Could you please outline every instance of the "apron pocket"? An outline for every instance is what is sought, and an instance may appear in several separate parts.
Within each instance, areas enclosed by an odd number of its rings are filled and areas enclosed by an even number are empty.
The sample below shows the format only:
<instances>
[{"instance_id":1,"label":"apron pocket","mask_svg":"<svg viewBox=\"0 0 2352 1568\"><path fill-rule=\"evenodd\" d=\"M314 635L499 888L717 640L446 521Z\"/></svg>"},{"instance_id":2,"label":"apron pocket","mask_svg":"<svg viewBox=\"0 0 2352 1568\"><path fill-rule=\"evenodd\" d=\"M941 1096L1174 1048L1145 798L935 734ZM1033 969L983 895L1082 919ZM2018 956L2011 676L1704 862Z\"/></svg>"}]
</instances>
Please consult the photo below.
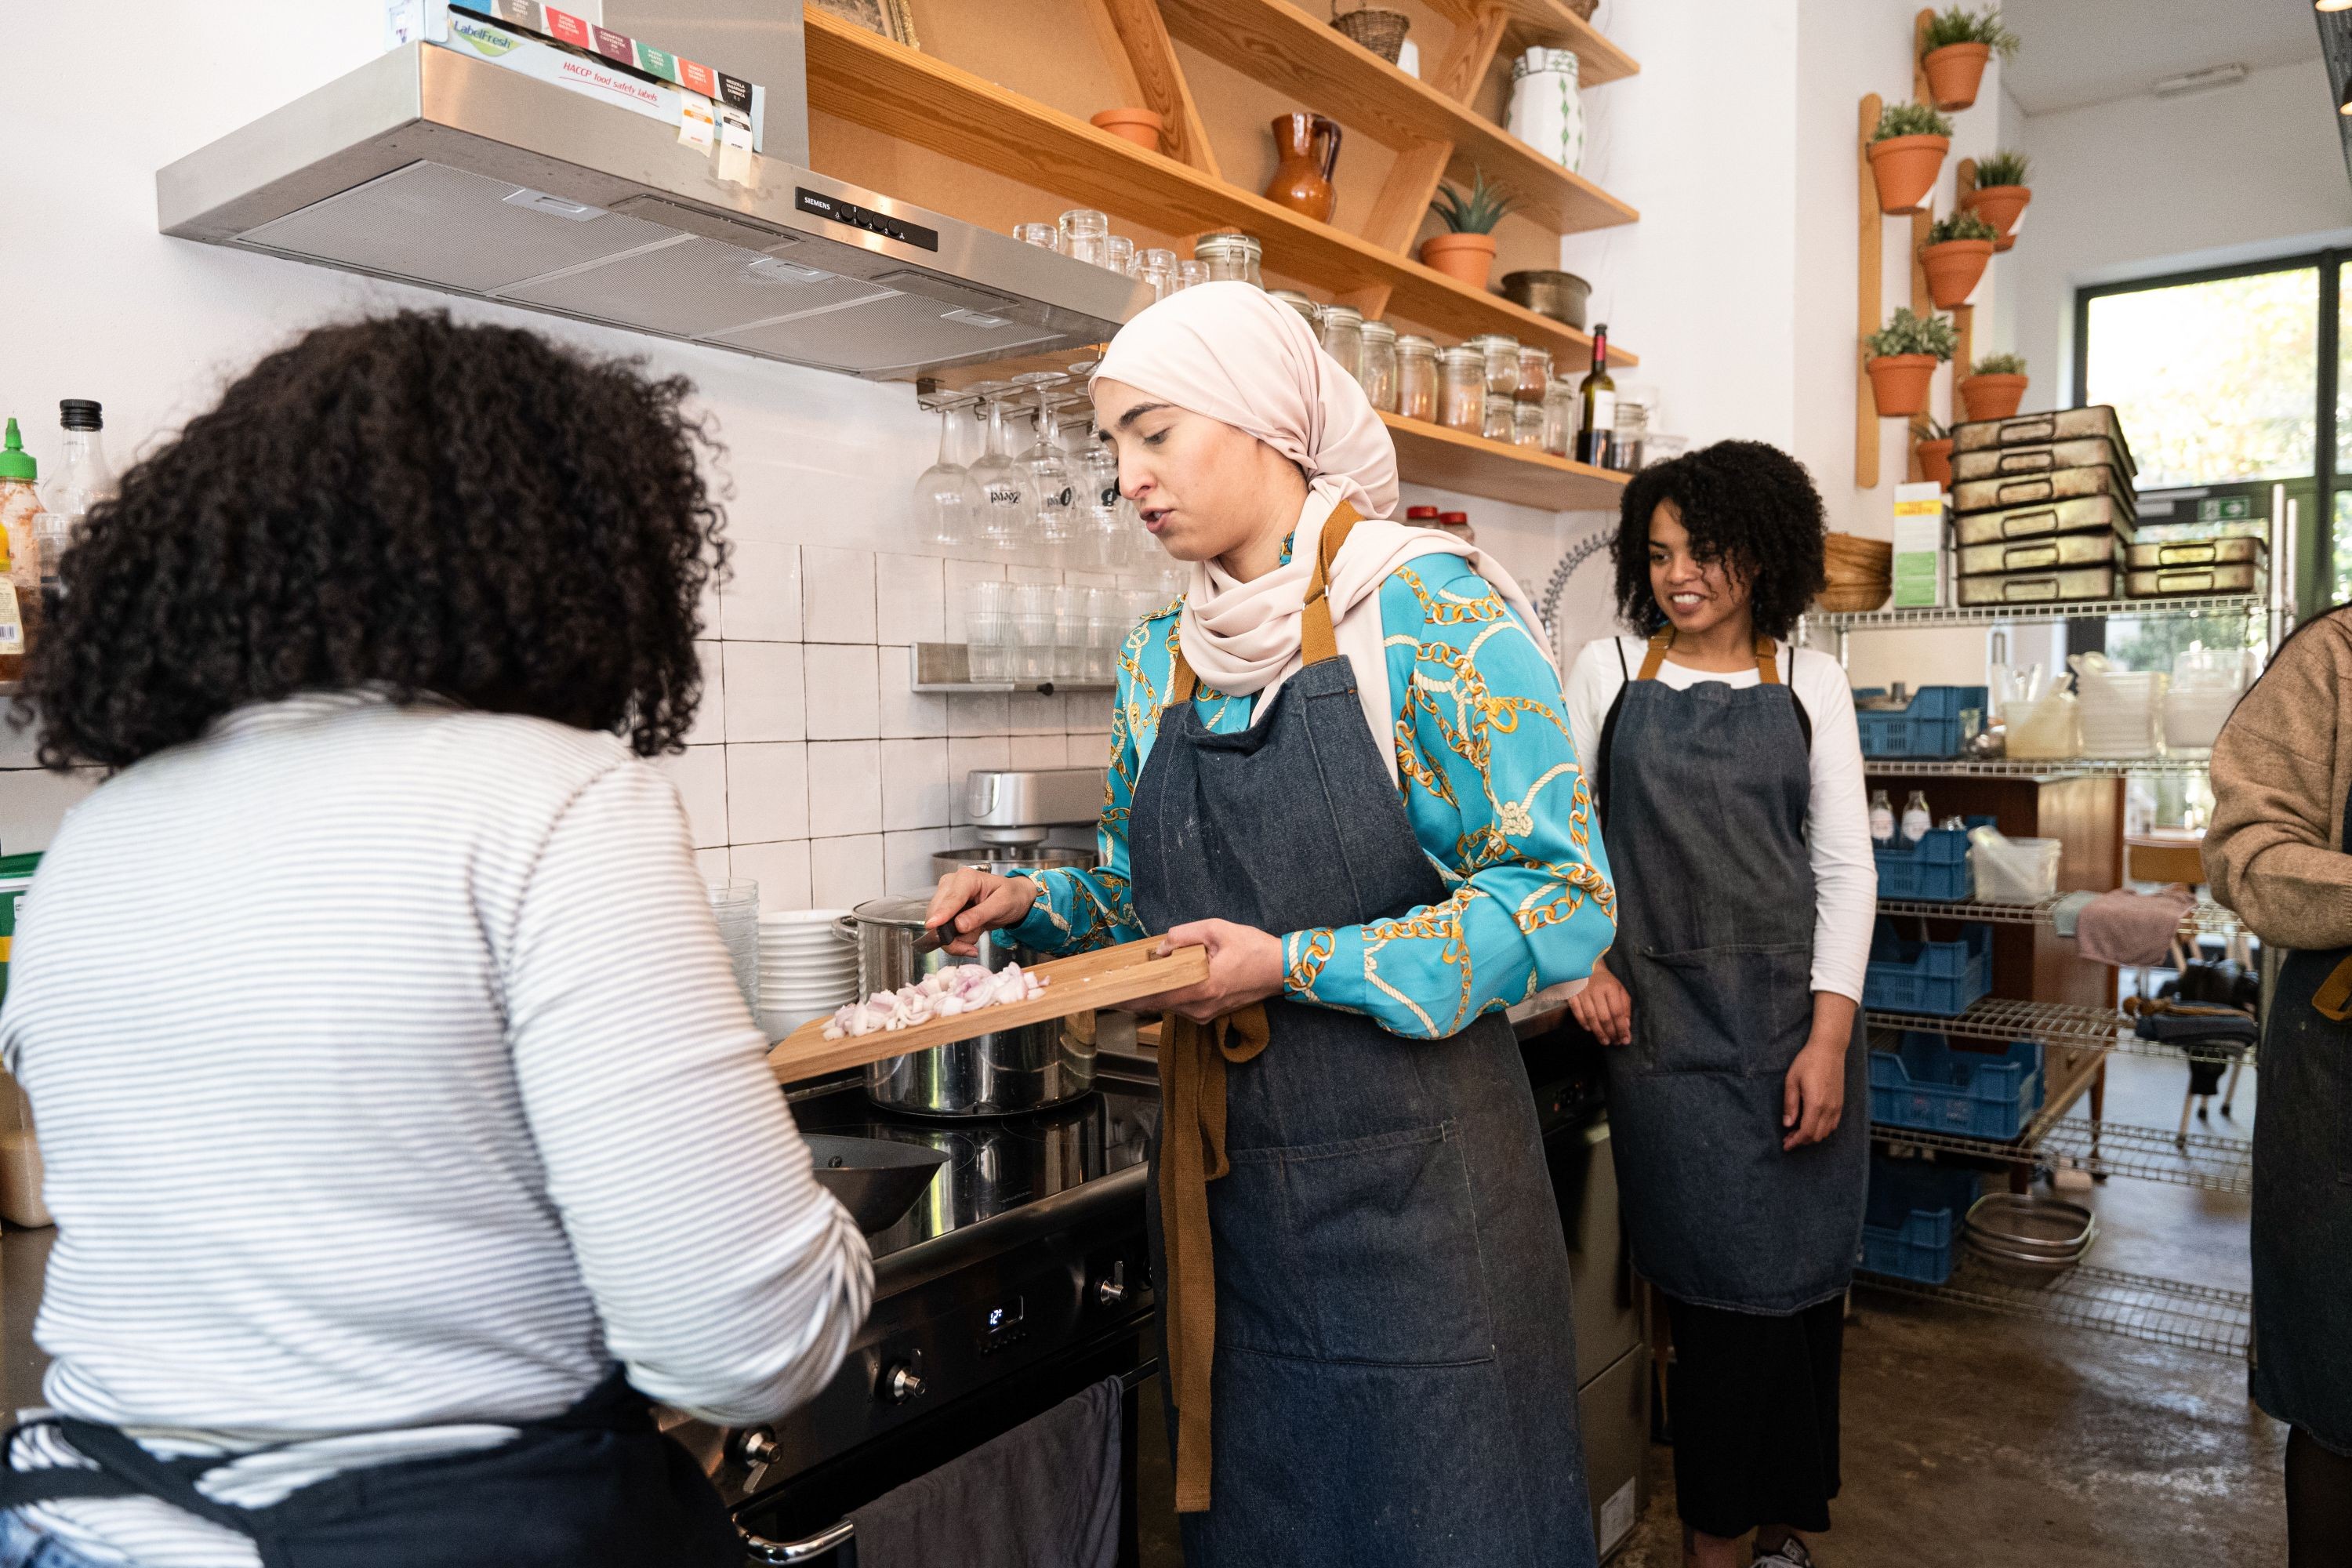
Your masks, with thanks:
<instances>
[{"instance_id":1,"label":"apron pocket","mask_svg":"<svg viewBox=\"0 0 2352 1568\"><path fill-rule=\"evenodd\" d=\"M1449 1122L1315 1145L1231 1151L1229 1174L1211 1184L1218 1285L1218 1341L1234 1348L1277 1355L1396 1365L1453 1364L1491 1359L1495 1348L1475 1210L1457 1126Z\"/></svg>"},{"instance_id":2,"label":"apron pocket","mask_svg":"<svg viewBox=\"0 0 2352 1568\"><path fill-rule=\"evenodd\" d=\"M1633 1043L1643 1071L1660 1073L1784 1073L1806 1038L1811 1021L1811 944L1807 942L1729 944L1670 953L1643 949L1637 955L1632 989Z\"/></svg>"}]
</instances>

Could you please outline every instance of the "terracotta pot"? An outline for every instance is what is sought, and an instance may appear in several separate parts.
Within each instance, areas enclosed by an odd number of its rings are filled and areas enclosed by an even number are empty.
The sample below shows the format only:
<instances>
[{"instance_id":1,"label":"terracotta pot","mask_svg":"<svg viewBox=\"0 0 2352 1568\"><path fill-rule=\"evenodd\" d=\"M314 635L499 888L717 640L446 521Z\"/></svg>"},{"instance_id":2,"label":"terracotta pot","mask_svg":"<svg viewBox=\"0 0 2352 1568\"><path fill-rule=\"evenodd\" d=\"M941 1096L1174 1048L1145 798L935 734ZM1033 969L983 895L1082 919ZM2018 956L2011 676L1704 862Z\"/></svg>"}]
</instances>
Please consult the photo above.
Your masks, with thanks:
<instances>
[{"instance_id":1,"label":"terracotta pot","mask_svg":"<svg viewBox=\"0 0 2352 1568\"><path fill-rule=\"evenodd\" d=\"M1954 445L1953 439L1948 438L1917 442L1916 448L1924 478L1948 489L1952 481L1950 458Z\"/></svg>"},{"instance_id":2,"label":"terracotta pot","mask_svg":"<svg viewBox=\"0 0 2352 1568\"><path fill-rule=\"evenodd\" d=\"M1160 151L1164 120L1159 113L1141 108L1119 108L1101 111L1090 117L1090 124L1155 152Z\"/></svg>"},{"instance_id":3,"label":"terracotta pot","mask_svg":"<svg viewBox=\"0 0 2352 1568\"><path fill-rule=\"evenodd\" d=\"M1919 206L1933 188L1950 142L1948 137L1920 134L1895 137L1870 143L1867 153L1877 188L1883 214L1906 213Z\"/></svg>"},{"instance_id":4,"label":"terracotta pot","mask_svg":"<svg viewBox=\"0 0 2352 1568\"><path fill-rule=\"evenodd\" d=\"M2016 415L2030 377L2022 374L1971 374L1959 379L1958 390L1971 421L2005 419Z\"/></svg>"},{"instance_id":5,"label":"terracotta pot","mask_svg":"<svg viewBox=\"0 0 2352 1568\"><path fill-rule=\"evenodd\" d=\"M1279 161L1274 176L1263 194L1271 201L1318 222L1329 222L1336 208L1336 189L1331 180L1343 137L1339 124L1324 116L1304 112L1294 112L1275 117L1271 123Z\"/></svg>"},{"instance_id":6,"label":"terracotta pot","mask_svg":"<svg viewBox=\"0 0 2352 1568\"><path fill-rule=\"evenodd\" d=\"M2000 185L1978 188L1968 196L1966 204L2000 231L1995 249L2006 252L2013 244L2015 226L2032 196L2031 187L2020 185Z\"/></svg>"},{"instance_id":7,"label":"terracotta pot","mask_svg":"<svg viewBox=\"0 0 2352 1568\"><path fill-rule=\"evenodd\" d=\"M1431 237L1420 247L1420 259L1426 266L1473 287L1484 289L1496 255L1496 241L1492 234L1448 232Z\"/></svg>"},{"instance_id":8,"label":"terracotta pot","mask_svg":"<svg viewBox=\"0 0 2352 1568\"><path fill-rule=\"evenodd\" d=\"M1883 417L1908 416L1927 411L1930 382L1939 362L1933 354L1919 353L1873 357L1866 361L1865 368L1871 379L1876 413Z\"/></svg>"},{"instance_id":9,"label":"terracotta pot","mask_svg":"<svg viewBox=\"0 0 2352 1568\"><path fill-rule=\"evenodd\" d=\"M1967 303L1988 266L1996 242L1985 239L1958 239L1922 247L1920 259L1932 300L1937 309L1948 310Z\"/></svg>"},{"instance_id":10,"label":"terracotta pot","mask_svg":"<svg viewBox=\"0 0 2352 1568\"><path fill-rule=\"evenodd\" d=\"M1927 52L1921 61L1928 85L1928 95L1939 110L1953 111L1969 109L1978 96L1980 80L1990 58L1991 47L1981 42L1948 45Z\"/></svg>"}]
</instances>

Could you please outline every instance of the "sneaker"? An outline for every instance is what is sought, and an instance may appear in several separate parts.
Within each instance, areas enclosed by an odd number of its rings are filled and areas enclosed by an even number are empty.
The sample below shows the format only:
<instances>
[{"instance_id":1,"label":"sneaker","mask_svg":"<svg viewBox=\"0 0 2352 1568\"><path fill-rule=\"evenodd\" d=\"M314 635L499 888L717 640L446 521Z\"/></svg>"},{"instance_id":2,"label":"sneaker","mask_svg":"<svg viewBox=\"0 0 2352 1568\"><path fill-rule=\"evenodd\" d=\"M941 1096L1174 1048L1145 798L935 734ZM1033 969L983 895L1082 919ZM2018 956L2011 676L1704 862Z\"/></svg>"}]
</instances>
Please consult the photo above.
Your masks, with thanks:
<instances>
[{"instance_id":1,"label":"sneaker","mask_svg":"<svg viewBox=\"0 0 2352 1568\"><path fill-rule=\"evenodd\" d=\"M1751 1568L1817 1568L1801 1538L1792 1535L1774 1552L1767 1553L1759 1550L1751 1563Z\"/></svg>"}]
</instances>

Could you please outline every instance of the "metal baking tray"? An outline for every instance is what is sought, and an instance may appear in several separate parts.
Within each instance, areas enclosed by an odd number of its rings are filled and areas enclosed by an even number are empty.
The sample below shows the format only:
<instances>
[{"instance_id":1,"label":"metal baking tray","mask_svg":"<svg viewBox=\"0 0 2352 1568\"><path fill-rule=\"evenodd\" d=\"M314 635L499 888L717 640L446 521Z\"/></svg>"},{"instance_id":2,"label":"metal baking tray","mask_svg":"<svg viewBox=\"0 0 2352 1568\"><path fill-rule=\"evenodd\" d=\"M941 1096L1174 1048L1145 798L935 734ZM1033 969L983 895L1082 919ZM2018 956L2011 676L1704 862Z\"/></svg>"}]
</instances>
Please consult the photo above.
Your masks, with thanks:
<instances>
[{"instance_id":1,"label":"metal baking tray","mask_svg":"<svg viewBox=\"0 0 2352 1568\"><path fill-rule=\"evenodd\" d=\"M2128 502L2111 495L2098 495L1957 516L1953 525L1956 542L1965 547L2080 532L2118 532L2133 538L2135 526Z\"/></svg>"},{"instance_id":2,"label":"metal baking tray","mask_svg":"<svg viewBox=\"0 0 2352 1568\"><path fill-rule=\"evenodd\" d=\"M2149 569L2250 564L2260 565L2267 557L2267 541L2257 538L2240 537L2214 540L2133 542L2127 551L2126 564L2133 569Z\"/></svg>"},{"instance_id":3,"label":"metal baking tray","mask_svg":"<svg viewBox=\"0 0 2352 1568\"><path fill-rule=\"evenodd\" d=\"M2129 597L2143 597L2257 593L2265 585L2263 569L2255 563L2236 564L2131 571L2126 575L2126 590Z\"/></svg>"},{"instance_id":4,"label":"metal baking tray","mask_svg":"<svg viewBox=\"0 0 2352 1568\"><path fill-rule=\"evenodd\" d=\"M2266 519L2252 519L2207 521L2140 521L2136 531L2136 542L2159 543L2196 541L2252 539L2267 542L2271 526Z\"/></svg>"},{"instance_id":5,"label":"metal baking tray","mask_svg":"<svg viewBox=\"0 0 2352 1568\"><path fill-rule=\"evenodd\" d=\"M2118 573L2113 565L2074 567L2050 571L1958 578L1958 601L1962 607L2007 604L2037 604L2114 598Z\"/></svg>"},{"instance_id":6,"label":"metal baking tray","mask_svg":"<svg viewBox=\"0 0 2352 1568\"><path fill-rule=\"evenodd\" d=\"M2009 447L2028 446L2087 437L2109 439L2129 455L2117 415L2111 405L2094 406L2022 415L1997 420L1959 423L1950 427L1956 454Z\"/></svg>"},{"instance_id":7,"label":"metal baking tray","mask_svg":"<svg viewBox=\"0 0 2352 1568\"><path fill-rule=\"evenodd\" d=\"M2041 538L1964 546L1958 551L1958 573L1964 577L2027 572L2044 572L2056 568L2116 564L2129 544L2128 536L2117 531L2051 534Z\"/></svg>"},{"instance_id":8,"label":"metal baking tray","mask_svg":"<svg viewBox=\"0 0 2352 1568\"><path fill-rule=\"evenodd\" d=\"M2130 479L2123 471L2109 465L2060 469L2042 474L1956 481L1952 489L1953 511L1962 514L2014 508L2056 500L2099 496L2110 496L2137 517Z\"/></svg>"},{"instance_id":9,"label":"metal baking tray","mask_svg":"<svg viewBox=\"0 0 2352 1568\"><path fill-rule=\"evenodd\" d=\"M1951 460L1955 481L1974 480L2083 468L2114 468L2128 478L2137 471L2126 450L2105 437L2088 437L2025 446L1994 447L1970 452L1955 452Z\"/></svg>"}]
</instances>

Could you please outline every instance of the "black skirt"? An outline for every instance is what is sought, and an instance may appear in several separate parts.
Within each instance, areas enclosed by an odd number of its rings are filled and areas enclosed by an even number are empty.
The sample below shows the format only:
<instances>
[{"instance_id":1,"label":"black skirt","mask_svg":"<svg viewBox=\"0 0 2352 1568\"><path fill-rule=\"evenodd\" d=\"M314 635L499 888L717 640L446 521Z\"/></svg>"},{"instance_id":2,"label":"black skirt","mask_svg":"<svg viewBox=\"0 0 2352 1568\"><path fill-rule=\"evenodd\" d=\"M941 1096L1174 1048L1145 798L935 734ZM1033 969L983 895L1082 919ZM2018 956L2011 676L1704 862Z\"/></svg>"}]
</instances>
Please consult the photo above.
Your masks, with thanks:
<instances>
[{"instance_id":1,"label":"black skirt","mask_svg":"<svg viewBox=\"0 0 2352 1568\"><path fill-rule=\"evenodd\" d=\"M1768 1316L1668 1300L1675 1354L1668 1392L1678 1512L1685 1524L1713 1536L1735 1539L1761 1525L1780 1525L1811 1533L1829 1529L1828 1504L1839 1492L1839 1384L1844 1302L1840 1296L1788 1316Z\"/></svg>"}]
</instances>

